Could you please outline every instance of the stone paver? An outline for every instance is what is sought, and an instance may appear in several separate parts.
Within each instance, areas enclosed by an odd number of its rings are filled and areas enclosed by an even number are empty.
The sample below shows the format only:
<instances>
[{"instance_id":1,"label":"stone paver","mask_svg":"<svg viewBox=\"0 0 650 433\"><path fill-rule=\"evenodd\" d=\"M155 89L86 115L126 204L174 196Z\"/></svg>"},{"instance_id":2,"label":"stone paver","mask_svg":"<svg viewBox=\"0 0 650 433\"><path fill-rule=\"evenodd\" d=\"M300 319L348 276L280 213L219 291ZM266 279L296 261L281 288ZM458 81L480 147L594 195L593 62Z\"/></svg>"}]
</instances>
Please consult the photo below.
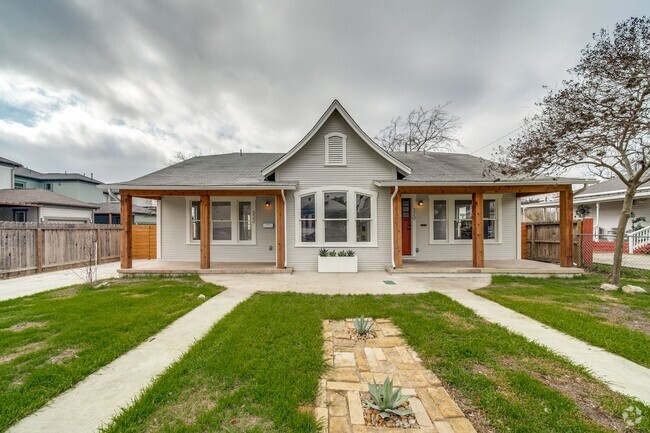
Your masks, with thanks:
<instances>
[{"instance_id":1,"label":"stone paver","mask_svg":"<svg viewBox=\"0 0 650 433\"><path fill-rule=\"evenodd\" d=\"M497 303L472 293L466 289L447 289L435 288L437 292L447 295L452 299L469 308L488 321L498 324L537 343L547 347L553 351L567 358L574 363L587 368L591 374L602 381L613 390L638 399L646 405L650 405L650 370L633 362L551 328L529 317L502 306Z\"/></svg>"},{"instance_id":2,"label":"stone paver","mask_svg":"<svg viewBox=\"0 0 650 433\"><path fill-rule=\"evenodd\" d=\"M392 378L396 386L403 387L402 394L412 396L409 401L419 427L418 431L425 433L475 433L475 430L443 387L435 374L423 366L417 354L404 341L398 328L387 319L377 319L372 331L376 337L365 340L357 340L352 337L352 320L342 321L324 321L323 326L325 361L331 368L319 383L319 396L316 402L315 414L317 419L321 419L329 433L393 433L402 429L369 426L365 424L362 401L366 398L369 383L375 382L380 383L387 377Z\"/></svg>"}]
</instances>

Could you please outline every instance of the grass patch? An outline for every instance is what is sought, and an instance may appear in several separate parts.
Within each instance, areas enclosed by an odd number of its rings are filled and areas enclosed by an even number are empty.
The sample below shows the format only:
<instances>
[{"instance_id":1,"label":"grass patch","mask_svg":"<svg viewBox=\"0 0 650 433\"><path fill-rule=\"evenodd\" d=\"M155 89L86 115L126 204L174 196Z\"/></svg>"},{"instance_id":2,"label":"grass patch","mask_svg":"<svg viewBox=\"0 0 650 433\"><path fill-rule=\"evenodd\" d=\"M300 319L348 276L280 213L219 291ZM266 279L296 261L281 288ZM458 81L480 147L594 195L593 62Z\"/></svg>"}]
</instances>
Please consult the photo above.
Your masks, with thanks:
<instances>
[{"instance_id":1,"label":"grass patch","mask_svg":"<svg viewBox=\"0 0 650 433\"><path fill-rule=\"evenodd\" d=\"M473 291L477 294L526 315L565 333L650 368L650 298L650 294L627 294L619 291L607 292L596 290L605 280L601 275L587 275L570 279L556 278L538 279L502 276L494 277L491 285L485 288ZM626 280L622 284L635 284L646 288L650 286L646 280Z\"/></svg>"},{"instance_id":2,"label":"grass patch","mask_svg":"<svg viewBox=\"0 0 650 433\"><path fill-rule=\"evenodd\" d=\"M0 302L0 431L41 407L49 400L140 343L204 301L196 298L202 292L208 299L224 289L204 282L197 277L168 279L160 278L132 278L107 281L105 286L97 288L87 285L73 286L17 299Z\"/></svg>"},{"instance_id":3,"label":"grass patch","mask_svg":"<svg viewBox=\"0 0 650 433\"><path fill-rule=\"evenodd\" d=\"M127 432L317 432L319 427L310 410L316 398L318 380L325 371L322 355L322 319L339 320L359 316L391 318L401 329L406 340L421 356L426 366L436 373L451 391L480 432L589 432L626 431L621 415L627 406L635 404L648 414L650 409L611 391L584 371L542 347L483 320L466 308L439 294L433 293L397 296L324 296L286 293L282 294L256 294L225 317L178 362L171 367L106 429L106 433ZM646 417L639 429L650 431Z\"/></svg>"}]
</instances>

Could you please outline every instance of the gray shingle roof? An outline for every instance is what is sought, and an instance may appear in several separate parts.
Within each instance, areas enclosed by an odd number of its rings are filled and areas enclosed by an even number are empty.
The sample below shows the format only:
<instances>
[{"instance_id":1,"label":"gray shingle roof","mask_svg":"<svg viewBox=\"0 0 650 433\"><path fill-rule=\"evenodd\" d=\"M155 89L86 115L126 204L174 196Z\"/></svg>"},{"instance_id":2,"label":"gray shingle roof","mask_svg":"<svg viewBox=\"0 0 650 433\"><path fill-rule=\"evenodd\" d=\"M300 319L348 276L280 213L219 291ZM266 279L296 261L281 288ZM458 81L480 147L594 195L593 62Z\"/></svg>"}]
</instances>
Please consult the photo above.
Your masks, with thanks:
<instances>
[{"instance_id":1,"label":"gray shingle roof","mask_svg":"<svg viewBox=\"0 0 650 433\"><path fill-rule=\"evenodd\" d=\"M94 212L97 214L120 214L121 208L120 203L114 202L109 203L103 203L99 204L99 208ZM132 207L132 211L134 214L155 215L155 211L151 209L141 206L133 204Z\"/></svg>"},{"instance_id":2,"label":"gray shingle roof","mask_svg":"<svg viewBox=\"0 0 650 433\"><path fill-rule=\"evenodd\" d=\"M0 157L0 164L16 167L21 167L22 165L6 158Z\"/></svg>"},{"instance_id":3,"label":"gray shingle roof","mask_svg":"<svg viewBox=\"0 0 650 433\"><path fill-rule=\"evenodd\" d=\"M575 196L580 196L592 194L609 194L626 190L626 185L617 177L615 177L589 186ZM645 189L649 189L650 185L647 184L640 187L639 190Z\"/></svg>"},{"instance_id":4,"label":"gray shingle roof","mask_svg":"<svg viewBox=\"0 0 650 433\"><path fill-rule=\"evenodd\" d=\"M12 204L35 205L49 205L70 207L96 209L99 205L84 202L43 189L4 189L0 191L0 204Z\"/></svg>"},{"instance_id":5,"label":"gray shingle roof","mask_svg":"<svg viewBox=\"0 0 650 433\"><path fill-rule=\"evenodd\" d=\"M102 184L102 182L92 178L86 176L79 173L42 173L23 167L18 167L15 171L15 176L25 177L42 181L47 180L55 181L60 180L76 180L96 184Z\"/></svg>"},{"instance_id":6,"label":"gray shingle roof","mask_svg":"<svg viewBox=\"0 0 650 433\"><path fill-rule=\"evenodd\" d=\"M195 157L130 181L118 183L119 185L147 187L176 186L254 186L273 185L273 183L264 180L262 169L281 157L281 153L232 153L216 155Z\"/></svg>"}]
</instances>

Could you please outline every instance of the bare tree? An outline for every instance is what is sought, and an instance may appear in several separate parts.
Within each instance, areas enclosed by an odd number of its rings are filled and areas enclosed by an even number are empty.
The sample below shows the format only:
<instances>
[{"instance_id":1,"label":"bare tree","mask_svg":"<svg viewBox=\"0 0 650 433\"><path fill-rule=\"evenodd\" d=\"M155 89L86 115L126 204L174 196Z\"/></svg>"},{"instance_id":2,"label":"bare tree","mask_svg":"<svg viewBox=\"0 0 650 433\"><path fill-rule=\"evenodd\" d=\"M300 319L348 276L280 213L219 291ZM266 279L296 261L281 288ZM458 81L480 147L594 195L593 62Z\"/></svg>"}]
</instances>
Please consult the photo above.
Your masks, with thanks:
<instances>
[{"instance_id":1,"label":"bare tree","mask_svg":"<svg viewBox=\"0 0 650 433\"><path fill-rule=\"evenodd\" d=\"M169 161L169 165L173 165L184 161L198 156L203 156L203 154L204 153L195 151L190 153L186 153L181 151L176 151L172 157Z\"/></svg>"},{"instance_id":2,"label":"bare tree","mask_svg":"<svg viewBox=\"0 0 650 433\"><path fill-rule=\"evenodd\" d=\"M579 63L569 71L571 78L564 81L558 89L552 90L538 103L539 113L524 121L523 132L505 148L500 147L496 156L505 167L501 167L502 174L557 174L576 166L586 166L593 172L604 177L617 176L627 187L618 224L614 260L609 282L619 284L625 231L629 219L635 194L638 188L649 181L650 125L650 19L644 17L629 19L618 24L611 33L604 29L593 35L593 43L584 48Z\"/></svg>"},{"instance_id":3,"label":"bare tree","mask_svg":"<svg viewBox=\"0 0 650 433\"><path fill-rule=\"evenodd\" d=\"M425 109L421 107L412 110L404 120L400 117L394 118L388 126L380 131L375 139L381 147L389 151L450 151L459 145L459 141L454 135L460 127L460 118L449 114L447 109L451 103L447 102L436 106L430 109Z\"/></svg>"}]
</instances>

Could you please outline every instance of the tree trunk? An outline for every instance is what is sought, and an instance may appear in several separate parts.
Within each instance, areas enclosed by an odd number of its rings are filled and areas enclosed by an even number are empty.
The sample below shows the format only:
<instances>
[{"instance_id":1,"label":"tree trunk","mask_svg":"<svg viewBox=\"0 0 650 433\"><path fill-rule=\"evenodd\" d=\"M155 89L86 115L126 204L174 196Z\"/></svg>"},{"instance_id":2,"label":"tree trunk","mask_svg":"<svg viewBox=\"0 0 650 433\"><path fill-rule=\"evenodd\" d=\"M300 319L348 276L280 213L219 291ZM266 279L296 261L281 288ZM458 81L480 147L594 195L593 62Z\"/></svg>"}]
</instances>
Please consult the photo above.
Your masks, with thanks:
<instances>
[{"instance_id":1,"label":"tree trunk","mask_svg":"<svg viewBox=\"0 0 650 433\"><path fill-rule=\"evenodd\" d=\"M616 237L612 271L609 277L609 283L617 285L619 284L622 264L624 242L626 233L626 228L631 214L633 201L637 187L636 185L628 185L623 202L623 207L619 219Z\"/></svg>"}]
</instances>

